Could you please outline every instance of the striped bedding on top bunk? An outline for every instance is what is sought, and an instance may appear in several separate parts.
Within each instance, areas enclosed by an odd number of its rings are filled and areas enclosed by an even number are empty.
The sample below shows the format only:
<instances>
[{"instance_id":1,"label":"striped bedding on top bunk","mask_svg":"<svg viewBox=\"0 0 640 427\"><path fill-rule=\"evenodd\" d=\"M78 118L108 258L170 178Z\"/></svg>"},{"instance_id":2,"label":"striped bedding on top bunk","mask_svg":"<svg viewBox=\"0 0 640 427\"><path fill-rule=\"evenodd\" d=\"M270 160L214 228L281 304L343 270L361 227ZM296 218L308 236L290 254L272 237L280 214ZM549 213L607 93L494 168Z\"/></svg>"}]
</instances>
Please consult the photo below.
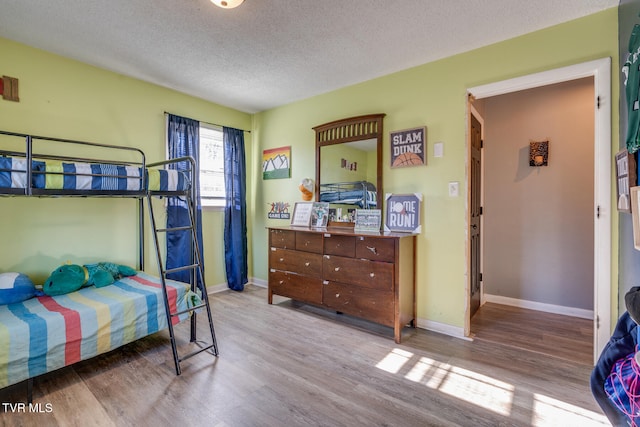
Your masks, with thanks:
<instances>
[{"instance_id":1,"label":"striped bedding on top bunk","mask_svg":"<svg viewBox=\"0 0 640 427\"><path fill-rule=\"evenodd\" d=\"M72 163L56 161L34 161L32 163L32 188L51 190L121 191L138 191L142 190L141 168L134 166L126 166L92 163ZM182 171L152 168L147 170L147 188L143 190L172 192L188 190L190 184L187 174ZM27 187L26 169L27 163L25 159L9 157L0 157L0 188L22 189Z\"/></svg>"},{"instance_id":2,"label":"striped bedding on top bunk","mask_svg":"<svg viewBox=\"0 0 640 427\"><path fill-rule=\"evenodd\" d=\"M0 388L13 384L106 352L168 327L160 279L139 271L136 276L120 279L113 284L102 288L88 287L72 293L53 297L47 296L33 298L23 302L0 306ZM171 312L187 309L186 296L189 284L166 280ZM174 324L189 317L185 313L173 319Z\"/></svg>"}]
</instances>

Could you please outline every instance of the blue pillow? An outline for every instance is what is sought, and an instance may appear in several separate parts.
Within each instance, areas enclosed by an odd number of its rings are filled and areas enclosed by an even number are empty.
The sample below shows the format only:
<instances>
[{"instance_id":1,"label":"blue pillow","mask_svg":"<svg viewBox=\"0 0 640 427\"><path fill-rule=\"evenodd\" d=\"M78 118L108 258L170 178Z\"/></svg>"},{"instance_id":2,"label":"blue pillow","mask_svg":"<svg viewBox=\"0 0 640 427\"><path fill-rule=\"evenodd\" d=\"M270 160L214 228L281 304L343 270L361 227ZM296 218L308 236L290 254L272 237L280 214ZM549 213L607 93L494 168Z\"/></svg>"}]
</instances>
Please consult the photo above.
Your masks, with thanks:
<instances>
[{"instance_id":1,"label":"blue pillow","mask_svg":"<svg viewBox=\"0 0 640 427\"><path fill-rule=\"evenodd\" d=\"M36 295L36 289L33 283L29 277L20 273L7 272L9 273L0 273L0 305L10 304L23 301L31 298Z\"/></svg>"}]
</instances>

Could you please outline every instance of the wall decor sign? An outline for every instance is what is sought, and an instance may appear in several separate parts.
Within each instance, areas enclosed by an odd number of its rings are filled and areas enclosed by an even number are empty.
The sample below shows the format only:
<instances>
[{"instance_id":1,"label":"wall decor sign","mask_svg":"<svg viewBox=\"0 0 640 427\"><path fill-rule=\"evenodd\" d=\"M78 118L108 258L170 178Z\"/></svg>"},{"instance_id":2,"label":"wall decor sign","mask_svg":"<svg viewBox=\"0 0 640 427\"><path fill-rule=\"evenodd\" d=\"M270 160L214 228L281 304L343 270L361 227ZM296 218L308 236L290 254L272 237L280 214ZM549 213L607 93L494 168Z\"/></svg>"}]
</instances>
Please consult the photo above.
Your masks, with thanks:
<instances>
[{"instance_id":1,"label":"wall decor sign","mask_svg":"<svg viewBox=\"0 0 640 427\"><path fill-rule=\"evenodd\" d=\"M420 210L422 199L422 195L417 193L409 194L392 194L388 193L385 195L386 205L386 213L384 230L387 232L391 231L421 233L420 214Z\"/></svg>"},{"instance_id":2,"label":"wall decor sign","mask_svg":"<svg viewBox=\"0 0 640 427\"><path fill-rule=\"evenodd\" d=\"M632 212L633 208L630 199L630 188L637 185L637 179L635 155L629 153L625 148L615 155L616 165L616 169L617 205L617 209L621 212Z\"/></svg>"},{"instance_id":3,"label":"wall decor sign","mask_svg":"<svg viewBox=\"0 0 640 427\"><path fill-rule=\"evenodd\" d=\"M421 165L426 165L426 127L419 127L417 128L409 129L390 132L391 160L391 168Z\"/></svg>"},{"instance_id":4,"label":"wall decor sign","mask_svg":"<svg viewBox=\"0 0 640 427\"><path fill-rule=\"evenodd\" d=\"M291 146L282 147L264 150L263 153L263 180L274 179L290 178L291 174Z\"/></svg>"},{"instance_id":5,"label":"wall decor sign","mask_svg":"<svg viewBox=\"0 0 640 427\"><path fill-rule=\"evenodd\" d=\"M290 215L289 210L290 204L287 202L273 202L269 203L270 209L268 213L268 219L290 219Z\"/></svg>"}]
</instances>

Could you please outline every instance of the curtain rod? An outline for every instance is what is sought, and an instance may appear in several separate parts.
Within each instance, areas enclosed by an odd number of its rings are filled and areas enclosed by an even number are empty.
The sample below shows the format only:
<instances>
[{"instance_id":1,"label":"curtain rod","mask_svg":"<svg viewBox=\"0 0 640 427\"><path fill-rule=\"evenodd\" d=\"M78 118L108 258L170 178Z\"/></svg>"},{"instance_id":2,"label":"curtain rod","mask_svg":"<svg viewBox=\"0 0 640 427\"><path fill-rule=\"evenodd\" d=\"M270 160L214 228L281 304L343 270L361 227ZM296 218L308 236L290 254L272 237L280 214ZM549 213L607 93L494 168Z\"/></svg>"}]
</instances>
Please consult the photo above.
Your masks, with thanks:
<instances>
[{"instance_id":1,"label":"curtain rod","mask_svg":"<svg viewBox=\"0 0 640 427\"><path fill-rule=\"evenodd\" d=\"M204 123L209 125L214 126L224 127L224 125L221 125L208 122L204 121L198 120L199 122ZM165 111L164 112L165 116L166 115L170 114L175 116L179 116L179 115ZM251 133L251 131L249 130L239 129L242 130L244 132ZM196 119L191 119L194 120ZM184 117L183 115L182 117Z\"/></svg>"}]
</instances>

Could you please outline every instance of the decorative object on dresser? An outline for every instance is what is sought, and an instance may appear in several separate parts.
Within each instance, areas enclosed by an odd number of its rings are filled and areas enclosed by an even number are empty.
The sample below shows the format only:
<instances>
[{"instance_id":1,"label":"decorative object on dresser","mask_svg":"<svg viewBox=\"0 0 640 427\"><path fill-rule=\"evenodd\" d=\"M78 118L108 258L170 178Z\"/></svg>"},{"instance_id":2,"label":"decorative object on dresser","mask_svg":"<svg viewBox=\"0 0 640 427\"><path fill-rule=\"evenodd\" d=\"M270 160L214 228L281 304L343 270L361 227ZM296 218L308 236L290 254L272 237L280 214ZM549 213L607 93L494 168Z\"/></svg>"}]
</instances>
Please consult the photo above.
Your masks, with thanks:
<instances>
[{"instance_id":1,"label":"decorative object on dresser","mask_svg":"<svg viewBox=\"0 0 640 427\"><path fill-rule=\"evenodd\" d=\"M415 233L356 233L351 230L330 227L326 230L302 229L286 227L270 227L269 232L269 262L268 303L273 304L273 295L278 295L364 319L393 328L395 342L400 343L403 329L407 324L415 328L416 317L415 296Z\"/></svg>"},{"instance_id":2,"label":"decorative object on dresser","mask_svg":"<svg viewBox=\"0 0 640 427\"><path fill-rule=\"evenodd\" d=\"M422 200L422 195L418 193L410 194L391 194L389 193L385 195L386 203L386 216L384 228L386 232L391 231L417 233L421 233L420 212L420 207Z\"/></svg>"}]
</instances>

